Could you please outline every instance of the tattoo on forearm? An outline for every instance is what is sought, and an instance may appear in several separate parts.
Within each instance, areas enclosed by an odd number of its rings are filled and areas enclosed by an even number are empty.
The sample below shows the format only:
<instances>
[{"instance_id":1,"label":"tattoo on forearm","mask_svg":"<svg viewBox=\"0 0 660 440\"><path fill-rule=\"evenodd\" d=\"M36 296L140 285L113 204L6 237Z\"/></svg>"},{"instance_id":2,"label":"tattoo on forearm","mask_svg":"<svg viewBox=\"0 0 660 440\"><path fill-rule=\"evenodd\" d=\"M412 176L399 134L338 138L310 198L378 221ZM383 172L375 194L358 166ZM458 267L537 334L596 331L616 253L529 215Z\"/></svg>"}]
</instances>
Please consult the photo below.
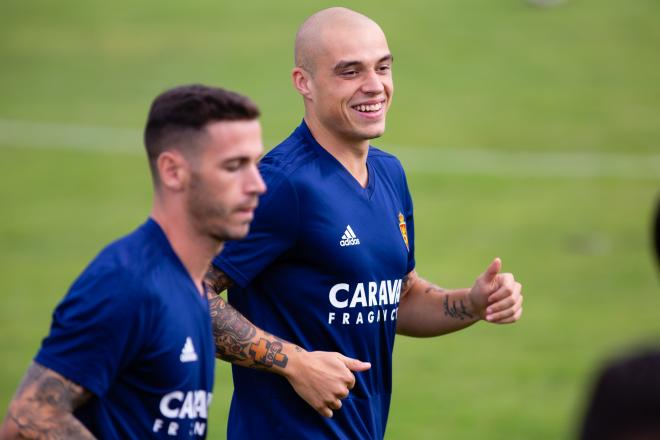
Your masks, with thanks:
<instances>
[{"instance_id":1,"label":"tattoo on forearm","mask_svg":"<svg viewBox=\"0 0 660 440\"><path fill-rule=\"evenodd\" d=\"M33 363L26 374L8 411L7 419L14 423L21 438L57 439L95 439L91 434L72 414L74 410L90 398L91 394L80 386L64 378L58 374L38 364Z\"/></svg>"},{"instance_id":2,"label":"tattoo on forearm","mask_svg":"<svg viewBox=\"0 0 660 440\"><path fill-rule=\"evenodd\" d=\"M209 298L209 304L216 349L216 356L228 362L245 361L247 358L246 352L251 340L256 334L256 327L249 322L220 296L216 296Z\"/></svg>"},{"instance_id":3,"label":"tattoo on forearm","mask_svg":"<svg viewBox=\"0 0 660 440\"><path fill-rule=\"evenodd\" d=\"M282 351L287 342L260 330L229 304L219 295L209 294L209 304L217 357L229 362L236 362L254 368L270 368L274 366L285 368L289 359ZM257 342L258 332L262 334Z\"/></svg>"},{"instance_id":4,"label":"tattoo on forearm","mask_svg":"<svg viewBox=\"0 0 660 440\"><path fill-rule=\"evenodd\" d=\"M453 300L451 306L449 304L449 297L445 295L443 304L445 315L457 319L464 320L467 318L473 318L473 315L469 313L465 307L463 300L458 300L460 301Z\"/></svg>"},{"instance_id":5,"label":"tattoo on forearm","mask_svg":"<svg viewBox=\"0 0 660 440\"><path fill-rule=\"evenodd\" d=\"M233 281L223 272L215 267L216 266L211 265L205 276L205 281L208 285L216 294L220 294L225 290L233 286Z\"/></svg>"}]
</instances>

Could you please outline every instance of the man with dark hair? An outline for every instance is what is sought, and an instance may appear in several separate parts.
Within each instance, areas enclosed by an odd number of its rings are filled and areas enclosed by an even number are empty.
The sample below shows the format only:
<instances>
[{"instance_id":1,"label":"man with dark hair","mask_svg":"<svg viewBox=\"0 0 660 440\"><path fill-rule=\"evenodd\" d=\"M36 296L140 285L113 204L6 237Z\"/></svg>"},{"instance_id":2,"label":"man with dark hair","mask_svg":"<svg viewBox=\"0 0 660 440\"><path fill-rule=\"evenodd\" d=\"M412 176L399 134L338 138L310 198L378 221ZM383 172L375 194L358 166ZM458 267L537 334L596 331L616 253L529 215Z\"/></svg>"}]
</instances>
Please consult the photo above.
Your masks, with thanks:
<instances>
[{"instance_id":1,"label":"man with dark hair","mask_svg":"<svg viewBox=\"0 0 660 440\"><path fill-rule=\"evenodd\" d=\"M301 25L295 40L295 66L291 74L294 86L303 99L305 112L301 126L262 159L260 169L269 189L261 199L247 239L230 243L215 261L209 278L217 293L229 286L229 302L254 323L308 349L333 350L372 363L372 369L361 374L349 397L332 401L316 412L297 397L283 379L248 369L233 368L235 388L230 412L228 438L382 439L385 433L392 388L392 352L396 333L420 337L440 335L461 329L481 320L498 324L515 323L522 314L521 286L511 274L501 273L502 262L495 258L470 288L451 290L440 288L421 278L415 271L413 207L403 168L395 157L369 145L369 140L382 135L393 92L392 71L393 58L382 30L372 19L345 8L330 8L314 14Z\"/></svg>"},{"instance_id":2,"label":"man with dark hair","mask_svg":"<svg viewBox=\"0 0 660 440\"><path fill-rule=\"evenodd\" d=\"M0 433L0 438L110 438L114 439L179 438L205 438L213 382L215 353L243 365L269 369L285 376L307 401L345 394L355 379L346 364L360 370L369 366L336 353L308 352L258 329L213 294L214 342L204 277L213 256L219 253L225 240L240 239L246 235L259 197L266 189L256 165L263 149L258 107L245 97L219 88L197 85L174 88L158 96L152 104L144 135L154 184L154 200L150 217L140 228L106 247L80 275L56 309L50 330L11 403ZM233 343L236 333L242 337L243 345Z\"/></svg>"},{"instance_id":3,"label":"man with dark hair","mask_svg":"<svg viewBox=\"0 0 660 440\"><path fill-rule=\"evenodd\" d=\"M587 403L586 413L583 419L579 440L660 440L660 350L656 347L637 350L619 358L608 361L602 368L596 377L591 395Z\"/></svg>"}]
</instances>

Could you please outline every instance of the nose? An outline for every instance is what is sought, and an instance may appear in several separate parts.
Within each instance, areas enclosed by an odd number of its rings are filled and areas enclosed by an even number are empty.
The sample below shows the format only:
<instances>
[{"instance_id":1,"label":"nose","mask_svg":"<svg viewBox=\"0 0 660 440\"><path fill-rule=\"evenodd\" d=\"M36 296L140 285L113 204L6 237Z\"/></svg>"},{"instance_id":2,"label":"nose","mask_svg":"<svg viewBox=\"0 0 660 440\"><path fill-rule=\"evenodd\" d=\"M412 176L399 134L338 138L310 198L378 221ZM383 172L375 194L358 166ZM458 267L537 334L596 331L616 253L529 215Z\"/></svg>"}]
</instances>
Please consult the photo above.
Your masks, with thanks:
<instances>
[{"instance_id":1,"label":"nose","mask_svg":"<svg viewBox=\"0 0 660 440\"><path fill-rule=\"evenodd\" d=\"M248 176L247 183L247 192L252 194L259 195L265 193L267 188L265 183L256 165L253 165L251 169L250 175Z\"/></svg>"},{"instance_id":2,"label":"nose","mask_svg":"<svg viewBox=\"0 0 660 440\"><path fill-rule=\"evenodd\" d=\"M365 78L361 88L364 93L371 94L378 94L384 92L384 86L381 75L371 69L364 78Z\"/></svg>"}]
</instances>

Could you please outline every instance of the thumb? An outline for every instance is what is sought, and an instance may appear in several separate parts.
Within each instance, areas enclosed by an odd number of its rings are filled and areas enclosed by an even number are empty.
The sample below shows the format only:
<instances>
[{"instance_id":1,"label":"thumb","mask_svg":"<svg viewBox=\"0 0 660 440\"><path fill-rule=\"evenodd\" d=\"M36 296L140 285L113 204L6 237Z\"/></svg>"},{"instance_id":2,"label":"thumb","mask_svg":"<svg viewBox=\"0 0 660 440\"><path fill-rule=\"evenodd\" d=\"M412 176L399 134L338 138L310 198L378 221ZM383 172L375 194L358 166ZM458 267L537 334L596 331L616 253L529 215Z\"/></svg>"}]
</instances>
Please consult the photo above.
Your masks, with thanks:
<instances>
[{"instance_id":1,"label":"thumb","mask_svg":"<svg viewBox=\"0 0 660 440\"><path fill-rule=\"evenodd\" d=\"M349 370L358 372L365 371L371 368L371 364L368 362L363 362L359 360L351 358L344 356L342 360L346 366Z\"/></svg>"},{"instance_id":2,"label":"thumb","mask_svg":"<svg viewBox=\"0 0 660 440\"><path fill-rule=\"evenodd\" d=\"M491 263L485 271L480 277L487 283L492 282L501 269L502 265L501 259L497 256Z\"/></svg>"}]
</instances>

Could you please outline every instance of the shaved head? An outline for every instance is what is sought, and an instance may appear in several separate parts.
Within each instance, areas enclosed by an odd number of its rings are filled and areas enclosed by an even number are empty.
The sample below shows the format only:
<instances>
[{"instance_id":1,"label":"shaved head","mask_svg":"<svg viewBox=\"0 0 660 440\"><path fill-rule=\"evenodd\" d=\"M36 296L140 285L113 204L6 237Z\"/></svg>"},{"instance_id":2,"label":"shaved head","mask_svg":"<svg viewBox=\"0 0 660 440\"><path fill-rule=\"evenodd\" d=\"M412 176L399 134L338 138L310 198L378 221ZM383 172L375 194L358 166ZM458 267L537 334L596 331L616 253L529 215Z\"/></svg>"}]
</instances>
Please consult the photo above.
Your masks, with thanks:
<instances>
[{"instance_id":1,"label":"shaved head","mask_svg":"<svg viewBox=\"0 0 660 440\"><path fill-rule=\"evenodd\" d=\"M368 140L381 136L385 128L386 114L390 104L393 91L391 68L393 59L384 33L378 24L366 16L346 8L335 7L319 11L308 18L298 30L295 43L295 66L292 70L292 83L303 98L305 109L305 120L313 135L321 145L363 150L369 147Z\"/></svg>"},{"instance_id":2,"label":"shaved head","mask_svg":"<svg viewBox=\"0 0 660 440\"><path fill-rule=\"evenodd\" d=\"M317 58L325 52L327 44L337 33L347 33L352 30L370 28L376 31L384 37L384 33L377 23L365 15L343 7L332 7L318 12L309 17L300 27L296 35L294 56L296 66L304 69L310 73L314 73Z\"/></svg>"}]
</instances>

